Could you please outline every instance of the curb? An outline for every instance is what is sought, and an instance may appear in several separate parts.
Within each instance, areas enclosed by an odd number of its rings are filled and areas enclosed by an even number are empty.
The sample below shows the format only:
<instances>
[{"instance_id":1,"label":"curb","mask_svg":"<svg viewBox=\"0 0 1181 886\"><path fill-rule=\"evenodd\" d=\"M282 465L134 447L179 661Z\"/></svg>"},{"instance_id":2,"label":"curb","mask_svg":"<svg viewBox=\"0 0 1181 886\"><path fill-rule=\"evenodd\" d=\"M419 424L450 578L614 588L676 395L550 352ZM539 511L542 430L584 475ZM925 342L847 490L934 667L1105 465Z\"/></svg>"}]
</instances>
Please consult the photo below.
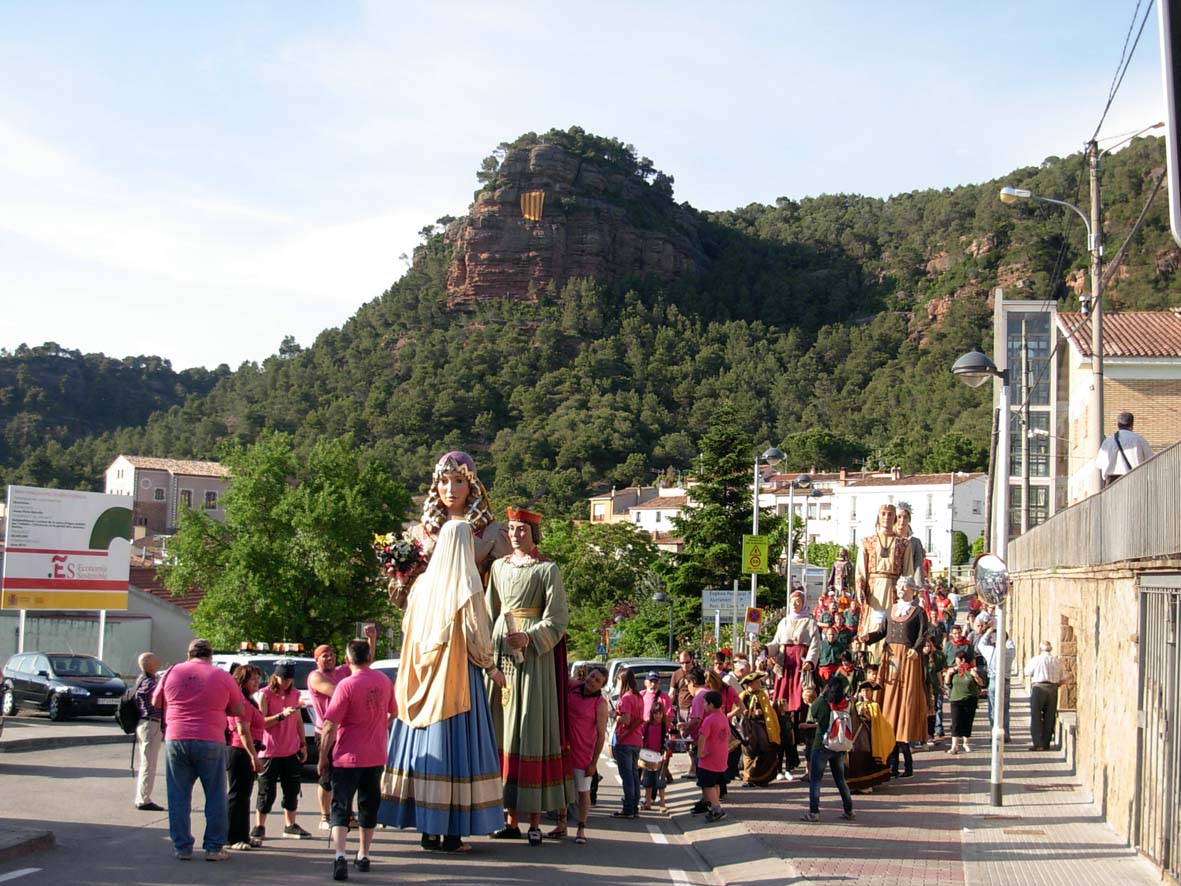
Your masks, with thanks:
<instances>
[{"instance_id":1,"label":"curb","mask_svg":"<svg viewBox=\"0 0 1181 886\"><path fill-rule=\"evenodd\" d=\"M678 813L669 817L685 839L686 847L722 886L739 886L743 884L805 884L811 882L798 871L790 860L779 855L774 848L749 831L742 820L728 815L723 824L706 824L703 817L685 813Z\"/></svg>"},{"instance_id":2,"label":"curb","mask_svg":"<svg viewBox=\"0 0 1181 886\"><path fill-rule=\"evenodd\" d=\"M50 831L12 829L0 831L0 862L6 862L16 858L55 847L55 835Z\"/></svg>"},{"instance_id":3,"label":"curb","mask_svg":"<svg viewBox=\"0 0 1181 886\"><path fill-rule=\"evenodd\" d=\"M5 741L0 739L0 753L12 753L88 745L98 745L128 743L135 741L135 735L114 735L58 736L39 738L16 739Z\"/></svg>"}]
</instances>

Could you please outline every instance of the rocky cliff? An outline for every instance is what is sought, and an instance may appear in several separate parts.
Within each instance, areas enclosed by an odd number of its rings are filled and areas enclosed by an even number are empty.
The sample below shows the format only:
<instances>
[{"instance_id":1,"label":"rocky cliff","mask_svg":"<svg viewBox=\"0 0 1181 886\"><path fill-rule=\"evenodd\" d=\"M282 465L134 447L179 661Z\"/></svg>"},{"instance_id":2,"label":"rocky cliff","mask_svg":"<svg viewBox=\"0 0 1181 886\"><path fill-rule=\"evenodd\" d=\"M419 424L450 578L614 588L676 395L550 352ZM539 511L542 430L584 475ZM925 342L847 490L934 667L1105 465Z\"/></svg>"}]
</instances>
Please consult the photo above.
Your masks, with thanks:
<instances>
[{"instance_id":1,"label":"rocky cliff","mask_svg":"<svg viewBox=\"0 0 1181 886\"><path fill-rule=\"evenodd\" d=\"M448 306L459 310L482 298L528 299L531 286L540 291L552 282L559 287L572 278L591 277L604 282L635 276L653 275L664 281L701 270L706 263L693 214L643 177L550 144L509 148L490 183L477 195L469 215L453 223L445 235L454 252L447 278ZM521 195L539 191L545 194L540 218L535 221L524 217Z\"/></svg>"}]
</instances>

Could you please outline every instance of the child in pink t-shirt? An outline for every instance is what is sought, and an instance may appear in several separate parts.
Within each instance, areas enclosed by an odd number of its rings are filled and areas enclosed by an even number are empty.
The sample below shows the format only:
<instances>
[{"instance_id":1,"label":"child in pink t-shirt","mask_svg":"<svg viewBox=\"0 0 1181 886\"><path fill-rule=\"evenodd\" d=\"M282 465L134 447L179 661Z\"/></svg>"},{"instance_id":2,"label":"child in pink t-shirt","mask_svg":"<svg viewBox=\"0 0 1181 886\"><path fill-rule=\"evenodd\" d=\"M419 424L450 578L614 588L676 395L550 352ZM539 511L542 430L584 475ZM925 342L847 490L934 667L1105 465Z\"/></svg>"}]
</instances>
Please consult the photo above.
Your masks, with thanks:
<instances>
[{"instance_id":1,"label":"child in pink t-shirt","mask_svg":"<svg viewBox=\"0 0 1181 886\"><path fill-rule=\"evenodd\" d=\"M713 690L704 691L704 716L697 739L697 784L702 790L702 799L709 807L706 817L707 821L714 822L723 818L725 813L720 804L720 787L724 782L728 759L728 748L730 733L728 722L721 710L723 703L722 693Z\"/></svg>"}]
</instances>

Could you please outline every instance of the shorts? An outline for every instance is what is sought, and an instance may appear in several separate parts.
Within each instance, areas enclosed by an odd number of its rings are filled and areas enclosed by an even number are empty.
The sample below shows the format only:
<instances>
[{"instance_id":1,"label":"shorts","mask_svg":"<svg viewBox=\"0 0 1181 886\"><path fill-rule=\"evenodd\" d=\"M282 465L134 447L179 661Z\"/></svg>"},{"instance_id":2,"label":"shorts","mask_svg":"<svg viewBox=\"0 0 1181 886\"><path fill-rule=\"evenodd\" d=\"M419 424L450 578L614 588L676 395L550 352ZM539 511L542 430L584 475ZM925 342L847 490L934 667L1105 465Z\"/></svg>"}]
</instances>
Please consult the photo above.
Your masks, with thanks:
<instances>
[{"instance_id":1,"label":"shorts","mask_svg":"<svg viewBox=\"0 0 1181 886\"><path fill-rule=\"evenodd\" d=\"M332 792L332 772L334 768L330 757L327 762L326 770L324 774L318 778L318 784L320 788L327 792Z\"/></svg>"},{"instance_id":2,"label":"shorts","mask_svg":"<svg viewBox=\"0 0 1181 886\"><path fill-rule=\"evenodd\" d=\"M285 757L263 757L263 767L258 779L258 788L256 798L256 811L269 815L273 807L278 787L282 787L282 809L294 812L298 807L298 802L301 792L302 765L296 754Z\"/></svg>"},{"instance_id":3,"label":"shorts","mask_svg":"<svg viewBox=\"0 0 1181 886\"><path fill-rule=\"evenodd\" d=\"M333 796L329 821L332 826L347 827L351 816L353 796L357 798L357 822L362 829L372 829L376 827L378 811L381 800L381 781L384 765L358 768L333 767L331 786Z\"/></svg>"},{"instance_id":4,"label":"shorts","mask_svg":"<svg viewBox=\"0 0 1181 886\"><path fill-rule=\"evenodd\" d=\"M576 791L579 793L588 793L591 789L593 777L587 774L586 770L575 768L573 771L573 777Z\"/></svg>"},{"instance_id":5,"label":"shorts","mask_svg":"<svg viewBox=\"0 0 1181 886\"><path fill-rule=\"evenodd\" d=\"M720 787L726 782L726 773L723 771L713 771L705 769L698 765L697 772L697 779L696 783L698 787L705 788Z\"/></svg>"}]
</instances>

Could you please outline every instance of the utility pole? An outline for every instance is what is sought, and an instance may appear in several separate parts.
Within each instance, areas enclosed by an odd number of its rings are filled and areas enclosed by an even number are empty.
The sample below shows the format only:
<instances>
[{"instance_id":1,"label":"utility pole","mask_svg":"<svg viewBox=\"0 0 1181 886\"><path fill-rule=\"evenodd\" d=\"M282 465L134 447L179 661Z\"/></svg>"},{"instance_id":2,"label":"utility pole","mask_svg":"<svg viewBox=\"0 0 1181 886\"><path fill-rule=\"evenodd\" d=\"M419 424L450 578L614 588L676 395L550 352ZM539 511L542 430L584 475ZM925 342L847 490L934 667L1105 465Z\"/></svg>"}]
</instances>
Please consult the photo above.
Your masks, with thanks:
<instances>
[{"instance_id":1,"label":"utility pole","mask_svg":"<svg viewBox=\"0 0 1181 886\"><path fill-rule=\"evenodd\" d=\"M1100 190L1100 152L1096 141L1092 140L1087 146L1090 174L1091 212L1091 229L1092 241L1090 245L1091 263L1091 359L1092 385L1091 412L1087 436L1093 443L1093 451L1087 455L1096 454L1104 439L1104 389L1102 273L1103 243ZM1102 488L1097 468L1092 468L1089 484L1096 493Z\"/></svg>"}]
</instances>

